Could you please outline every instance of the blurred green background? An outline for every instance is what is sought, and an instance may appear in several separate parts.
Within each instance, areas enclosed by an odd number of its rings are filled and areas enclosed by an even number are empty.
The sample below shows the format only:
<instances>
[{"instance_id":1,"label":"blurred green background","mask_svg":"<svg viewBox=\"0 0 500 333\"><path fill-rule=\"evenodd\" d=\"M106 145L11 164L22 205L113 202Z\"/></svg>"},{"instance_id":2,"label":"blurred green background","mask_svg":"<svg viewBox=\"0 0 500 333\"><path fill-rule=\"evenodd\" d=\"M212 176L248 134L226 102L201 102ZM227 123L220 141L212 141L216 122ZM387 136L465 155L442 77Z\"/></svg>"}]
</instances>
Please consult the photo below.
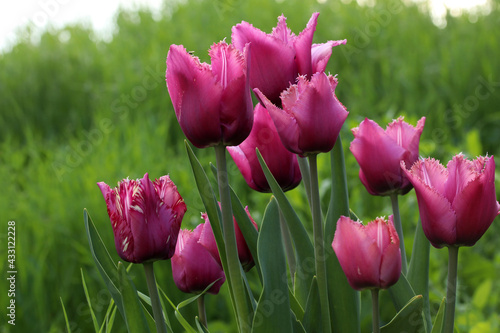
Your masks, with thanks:
<instances>
[{"instance_id":1,"label":"blurred green background","mask_svg":"<svg viewBox=\"0 0 500 333\"><path fill-rule=\"evenodd\" d=\"M244 19L267 33L275 26L279 15L284 14L292 31L300 33L315 10L321 12L314 42L347 38L347 45L334 48L327 70L340 77L336 93L350 114L341 134L346 156L351 208L365 221L391 213L390 199L369 196L357 177L358 167L348 148L352 135L349 130L368 116L383 126L401 114L413 125L422 115L427 118L421 142L421 155L435 157L445 163L460 151L470 157L488 154L498 156L500 139L500 1L492 1L489 15L466 14L446 17L446 27L436 27L422 6L396 0L380 0L361 7L356 1L258 0L166 1L160 13L147 10L118 11L112 40L102 42L88 26L76 25L46 31L37 43L23 37L11 50L0 55L0 176L5 187L0 193L1 228L0 233L0 295L0 332L66 332L61 302L66 306L73 332L90 332L93 328L81 281L81 271L85 276L96 315L102 321L110 298L91 258L83 222L83 207L87 208L115 258L113 238L105 203L95 182L104 181L111 185L126 177L139 178L147 171L153 179L169 173L188 206L182 227L192 227L200 222L201 202L195 189L184 146L184 137L177 123L164 81L165 61L170 43L181 44L205 61L209 61L207 51L211 44L225 38L230 41L231 27ZM457 315L459 332L495 332L500 330L500 253L497 249L498 219L475 247L462 249L460 256ZM6 236L8 220L16 221L16 263L18 271L16 286L16 328L6 324L5 311L8 302ZM445 290L447 252L431 248L431 310L434 315ZM208 318L213 332L229 332L232 325L227 294L223 287L222 297L208 296ZM258 223L270 195L253 193L232 163L229 168L234 186ZM411 253L413 231L419 218L414 191L400 199L407 251ZM176 302L187 297L176 290L169 278L169 261L157 265L158 281ZM329 196L329 155L320 156L321 188L326 204ZM306 201L300 187L288 194L309 229ZM363 331L368 331L371 317L369 302L362 302ZM133 267L131 271L140 290L146 290L142 269ZM213 159L211 150L195 150L206 167ZM121 318L117 318L114 331L122 332ZM393 310L389 304L385 321ZM196 311L187 307L187 317ZM31 36L28 27L23 36ZM500 177L497 171L497 190Z\"/></svg>"}]
</instances>

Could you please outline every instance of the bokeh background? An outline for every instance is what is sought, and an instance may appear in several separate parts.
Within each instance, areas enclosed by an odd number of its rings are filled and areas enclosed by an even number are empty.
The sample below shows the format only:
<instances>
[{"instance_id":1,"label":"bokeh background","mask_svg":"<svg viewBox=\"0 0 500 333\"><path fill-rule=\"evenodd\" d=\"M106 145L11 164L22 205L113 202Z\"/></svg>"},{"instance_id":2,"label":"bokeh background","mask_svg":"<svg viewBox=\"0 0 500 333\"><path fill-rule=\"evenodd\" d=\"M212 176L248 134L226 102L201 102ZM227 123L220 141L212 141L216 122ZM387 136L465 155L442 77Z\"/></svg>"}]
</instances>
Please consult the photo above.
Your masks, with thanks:
<instances>
[{"instance_id":1,"label":"bokeh background","mask_svg":"<svg viewBox=\"0 0 500 333\"><path fill-rule=\"evenodd\" d=\"M189 207L183 222L184 229L198 225L203 207L196 191L184 146L184 137L177 123L164 81L165 61L170 43L181 44L205 61L209 61L207 51L211 44L225 38L230 41L231 27L244 20L269 33L283 12L290 28L297 33L303 29L314 11L321 12L313 42L347 38L347 45L334 48L327 70L340 78L336 93L350 114L341 133L346 157L351 209L364 221L391 214L390 201L386 198L370 197L358 179L358 167L348 147L352 137L350 130L368 117L384 125L401 115L414 125L422 115L427 118L420 146L421 156L433 156L445 163L460 151L470 157L488 154L497 156L500 151L500 0L494 0L468 11L455 9L442 12L424 1L376 0L369 1L255 0L168 0L154 8L118 9L106 35L95 31L89 22L46 27L41 33L31 24L19 30L15 41L0 52L0 177L3 187L0 193L0 332L67 332L61 302L65 307L72 332L93 332L92 320L82 284L83 275L97 320L103 321L110 298L91 258L83 222L83 209L87 208L116 260L111 228L104 201L95 182L102 181L113 184L126 177L139 178L147 171L153 179L169 173ZM475 247L461 250L456 321L460 332L500 332L500 252L498 248L499 223L498 218ZM18 271L16 285L16 326L6 325L7 289L7 223L10 219L16 222L16 263ZM435 314L445 290L447 251L431 248L431 312ZM233 326L227 292L223 287L220 297L208 296L208 315L212 332L231 332ZM270 196L252 192L232 163L229 167L233 185L258 223ZM407 253L411 253L413 232L419 218L414 191L400 199ZM176 303L187 297L176 290L170 278L170 263L157 264L158 281ZM301 186L288 194L307 227L311 227L303 193ZM329 201L328 155L320 156L321 189L325 206ZM142 269L133 267L131 271L139 290L146 291ZM363 329L370 330L370 302L362 302ZM213 160L212 151L195 150L205 167ZM386 321L394 310L388 302L381 317ZM118 315L112 332L122 332L124 328ZM188 307L183 310L187 317L195 313L195 309ZM496 184L500 190L500 176L497 171ZM67 1L59 1L63 9Z\"/></svg>"}]
</instances>

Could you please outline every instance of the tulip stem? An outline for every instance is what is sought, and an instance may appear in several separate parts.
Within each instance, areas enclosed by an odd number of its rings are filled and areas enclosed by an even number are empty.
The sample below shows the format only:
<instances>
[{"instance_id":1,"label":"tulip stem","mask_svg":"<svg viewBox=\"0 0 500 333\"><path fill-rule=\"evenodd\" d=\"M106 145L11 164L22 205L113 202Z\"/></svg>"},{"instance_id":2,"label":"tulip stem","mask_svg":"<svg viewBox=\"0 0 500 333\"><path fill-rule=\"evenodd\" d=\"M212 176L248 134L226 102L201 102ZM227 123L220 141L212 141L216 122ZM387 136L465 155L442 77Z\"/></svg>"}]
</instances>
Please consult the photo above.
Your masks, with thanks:
<instances>
[{"instance_id":1,"label":"tulip stem","mask_svg":"<svg viewBox=\"0 0 500 333\"><path fill-rule=\"evenodd\" d=\"M398 198L398 194L395 193L390 195L392 205L393 213L393 218L396 230L399 238L402 262L402 272L406 277L408 271L407 264L407 260L404 242L404 238L401 220L399 208Z\"/></svg>"},{"instance_id":2,"label":"tulip stem","mask_svg":"<svg viewBox=\"0 0 500 333\"><path fill-rule=\"evenodd\" d=\"M231 203L226 161L226 147L221 144L214 147L216 155L217 174L220 200L221 204L223 236L226 250L227 262L227 266L228 270L226 274L231 283L230 284L232 291L237 320L239 324L240 332L247 332L251 325L247 322L249 317L249 311L245 293L246 288L244 287L243 282L238 255Z\"/></svg>"},{"instance_id":3,"label":"tulip stem","mask_svg":"<svg viewBox=\"0 0 500 333\"><path fill-rule=\"evenodd\" d=\"M373 333L378 333L380 332L379 311L379 289L373 289L371 290L372 298L372 321Z\"/></svg>"},{"instance_id":4,"label":"tulip stem","mask_svg":"<svg viewBox=\"0 0 500 333\"><path fill-rule=\"evenodd\" d=\"M311 191L310 170L309 165L306 159L302 157L298 156L297 157L297 158L303 182L305 188L307 200L311 208Z\"/></svg>"},{"instance_id":5,"label":"tulip stem","mask_svg":"<svg viewBox=\"0 0 500 333\"><path fill-rule=\"evenodd\" d=\"M327 333L331 332L331 325L329 305L328 292L327 276L325 256L322 215L321 210L319 194L317 158L317 154L309 155L309 160L311 183L311 195L312 211L313 225L314 247L315 256L316 274L318 283L321 311L322 324L323 328L322 332Z\"/></svg>"},{"instance_id":6,"label":"tulip stem","mask_svg":"<svg viewBox=\"0 0 500 333\"><path fill-rule=\"evenodd\" d=\"M198 310L200 324L201 323L206 329L207 325L207 321L205 303L204 294L203 294L199 296L197 300Z\"/></svg>"},{"instance_id":7,"label":"tulip stem","mask_svg":"<svg viewBox=\"0 0 500 333\"><path fill-rule=\"evenodd\" d=\"M443 333L453 333L454 329L455 306L456 302L456 291L457 279L458 257L458 253L459 247L455 246L448 247L449 252L448 273L447 290L446 303L446 307L444 321L444 326Z\"/></svg>"},{"instance_id":8,"label":"tulip stem","mask_svg":"<svg viewBox=\"0 0 500 333\"><path fill-rule=\"evenodd\" d=\"M154 272L153 267L153 262L145 262L143 264L145 271L146 279L150 297L153 314L157 331L157 333L166 333L167 331L164 318L159 296L158 291L156 284Z\"/></svg>"}]
</instances>

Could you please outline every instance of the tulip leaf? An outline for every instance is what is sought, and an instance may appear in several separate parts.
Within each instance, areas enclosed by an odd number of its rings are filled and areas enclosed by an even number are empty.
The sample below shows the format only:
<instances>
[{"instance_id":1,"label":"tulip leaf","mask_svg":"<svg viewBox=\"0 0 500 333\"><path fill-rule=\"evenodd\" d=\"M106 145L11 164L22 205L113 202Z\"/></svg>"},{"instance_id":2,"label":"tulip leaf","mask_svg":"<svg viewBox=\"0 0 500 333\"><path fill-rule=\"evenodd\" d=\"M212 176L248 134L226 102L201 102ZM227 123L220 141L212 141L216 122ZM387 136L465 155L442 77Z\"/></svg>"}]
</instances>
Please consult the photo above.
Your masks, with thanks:
<instances>
[{"instance_id":1,"label":"tulip leaf","mask_svg":"<svg viewBox=\"0 0 500 333\"><path fill-rule=\"evenodd\" d=\"M195 329L189 324L187 320L183 317L178 308L170 299L163 290L159 287L158 290L159 288L160 293L163 297L170 305L174 310L175 317L185 330L189 333L197 333Z\"/></svg>"},{"instance_id":2,"label":"tulip leaf","mask_svg":"<svg viewBox=\"0 0 500 333\"><path fill-rule=\"evenodd\" d=\"M61 307L62 305L63 315L65 320L66 328L67 332L70 333L72 332L71 328L67 314L66 309L64 305L64 303L61 297L60 296Z\"/></svg>"},{"instance_id":3,"label":"tulip leaf","mask_svg":"<svg viewBox=\"0 0 500 333\"><path fill-rule=\"evenodd\" d=\"M424 308L424 314L426 325L426 333L432 330L432 322L430 313L429 290L429 269L430 243L424 234L421 222L418 221L414 238L413 248L410 262L408 270L408 281L412 287L415 293L423 296Z\"/></svg>"},{"instance_id":4,"label":"tulip leaf","mask_svg":"<svg viewBox=\"0 0 500 333\"><path fill-rule=\"evenodd\" d=\"M332 244L337 222L340 216L350 216L346 174L343 147L339 136L330 154L331 166L331 176L332 184L330 201L325 223L325 252L328 288L328 295L330 306L330 312L332 324L332 330L335 332L360 332L360 307L359 292L351 288L337 258L331 244Z\"/></svg>"},{"instance_id":5,"label":"tulip leaf","mask_svg":"<svg viewBox=\"0 0 500 333\"><path fill-rule=\"evenodd\" d=\"M119 261L118 268L119 283L125 314L125 321L127 326L128 332L133 333L146 332L150 332L150 329L135 287L123 264Z\"/></svg>"},{"instance_id":6,"label":"tulip leaf","mask_svg":"<svg viewBox=\"0 0 500 333\"><path fill-rule=\"evenodd\" d=\"M252 332L267 333L288 333L293 332L292 327L292 313L290 309L290 303L288 291L287 278L283 279L283 274L286 274L286 262L281 235L279 216L279 209L276 200L272 198L266 209L259 234L258 243L258 255L261 266L263 279L263 287L254 316L252 327Z\"/></svg>"},{"instance_id":7,"label":"tulip leaf","mask_svg":"<svg viewBox=\"0 0 500 333\"><path fill-rule=\"evenodd\" d=\"M283 191L273 176L257 148L257 156L266 178L277 201L279 205L279 208L284 216L294 244L297 265L296 267L295 290L295 295L300 304L306 304L308 294L312 279L315 271L314 266L314 250L308 234L304 226L298 217Z\"/></svg>"},{"instance_id":8,"label":"tulip leaf","mask_svg":"<svg viewBox=\"0 0 500 333\"><path fill-rule=\"evenodd\" d=\"M424 327L424 321L422 316L423 302L423 298L421 295L417 295L410 299L410 300L396 315L387 325L381 327L380 332L383 333L399 333L403 332L410 333L414 333L421 332Z\"/></svg>"},{"instance_id":9,"label":"tulip leaf","mask_svg":"<svg viewBox=\"0 0 500 333\"><path fill-rule=\"evenodd\" d=\"M95 332L98 332L99 330L99 326L97 322L97 319L93 310L92 305L89 294L88 290L83 271L83 269L80 269L81 273L82 284L83 286L84 292L87 302L89 310L92 320L94 327Z\"/></svg>"},{"instance_id":10,"label":"tulip leaf","mask_svg":"<svg viewBox=\"0 0 500 333\"><path fill-rule=\"evenodd\" d=\"M302 323L306 332L320 332L322 328L321 321L317 319L320 317L321 313L319 294L319 290L316 277L314 277L311 286L310 290Z\"/></svg>"},{"instance_id":11,"label":"tulip leaf","mask_svg":"<svg viewBox=\"0 0 500 333\"><path fill-rule=\"evenodd\" d=\"M198 329L198 333L209 333L208 329L203 326L200 322L198 317L195 318L197 329Z\"/></svg>"},{"instance_id":12,"label":"tulip leaf","mask_svg":"<svg viewBox=\"0 0 500 333\"><path fill-rule=\"evenodd\" d=\"M409 283L405 275L402 272L397 283L392 286L388 289L389 294L397 311L401 310L408 302L411 299L416 295L413 289Z\"/></svg>"},{"instance_id":13,"label":"tulip leaf","mask_svg":"<svg viewBox=\"0 0 500 333\"><path fill-rule=\"evenodd\" d=\"M117 268L95 226L86 209L84 209L84 221L88 240L92 256L100 274L102 277L118 309L125 319L125 314L122 301L122 297L118 288L118 281Z\"/></svg>"},{"instance_id":14,"label":"tulip leaf","mask_svg":"<svg viewBox=\"0 0 500 333\"><path fill-rule=\"evenodd\" d=\"M445 309L446 298L444 297L441 303L437 314L435 319L433 327L431 333L441 333L442 331L444 321L444 317Z\"/></svg>"}]
</instances>

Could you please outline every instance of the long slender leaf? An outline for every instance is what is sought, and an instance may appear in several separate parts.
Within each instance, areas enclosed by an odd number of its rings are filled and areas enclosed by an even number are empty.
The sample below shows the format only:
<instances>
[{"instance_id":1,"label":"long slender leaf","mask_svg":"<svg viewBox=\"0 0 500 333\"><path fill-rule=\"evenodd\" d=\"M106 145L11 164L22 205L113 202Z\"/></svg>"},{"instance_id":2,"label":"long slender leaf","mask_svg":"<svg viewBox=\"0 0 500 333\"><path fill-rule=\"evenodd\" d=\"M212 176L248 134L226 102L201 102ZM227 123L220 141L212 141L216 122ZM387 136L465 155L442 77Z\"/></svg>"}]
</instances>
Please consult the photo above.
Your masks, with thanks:
<instances>
[{"instance_id":1,"label":"long slender leaf","mask_svg":"<svg viewBox=\"0 0 500 333\"><path fill-rule=\"evenodd\" d=\"M309 294L303 320L302 323L307 333L308 332L320 332L322 327L321 322L318 318L321 314L319 295L319 289L317 283L316 277L314 277L312 282L311 287Z\"/></svg>"},{"instance_id":2,"label":"long slender leaf","mask_svg":"<svg viewBox=\"0 0 500 333\"><path fill-rule=\"evenodd\" d=\"M295 248L297 267L296 265L295 288L295 295L297 299L301 304L305 305L307 301L310 285L315 272L314 263L314 249L307 232L287 198L265 163L259 151L257 149L257 156L266 178L277 201L280 209L287 223Z\"/></svg>"},{"instance_id":3,"label":"long slender leaf","mask_svg":"<svg viewBox=\"0 0 500 333\"><path fill-rule=\"evenodd\" d=\"M66 310L64 304L64 303L61 297L60 296L60 300L62 308L65 321L67 332L68 333L72 333L69 321Z\"/></svg>"},{"instance_id":4,"label":"long slender leaf","mask_svg":"<svg viewBox=\"0 0 500 333\"><path fill-rule=\"evenodd\" d=\"M175 311L175 314L176 318L185 330L189 333L197 333L197 332L188 322L182 315L175 304L170 300L164 291L160 288L159 289L160 293Z\"/></svg>"},{"instance_id":5,"label":"long slender leaf","mask_svg":"<svg viewBox=\"0 0 500 333\"><path fill-rule=\"evenodd\" d=\"M82 283L84 290L85 295L89 309L92 320L94 327L95 332L99 332L99 326L94 312L92 306L88 290L85 280L84 274L83 273L83 269L81 269L81 275Z\"/></svg>"},{"instance_id":6,"label":"long slender leaf","mask_svg":"<svg viewBox=\"0 0 500 333\"><path fill-rule=\"evenodd\" d=\"M123 264L119 261L118 266L118 271L120 286L120 290L122 297L125 313L125 319L128 330L129 333L142 333L151 332L145 315L135 287Z\"/></svg>"},{"instance_id":7,"label":"long slender leaf","mask_svg":"<svg viewBox=\"0 0 500 333\"><path fill-rule=\"evenodd\" d=\"M118 288L117 289L118 282L117 267L112 259L93 222L86 209L84 209L84 221L88 240L92 256L100 274L102 277L115 303L123 318L125 318L125 314L122 301L122 297Z\"/></svg>"},{"instance_id":8,"label":"long slender leaf","mask_svg":"<svg viewBox=\"0 0 500 333\"><path fill-rule=\"evenodd\" d=\"M381 327L380 332L383 333L399 333L403 332L408 333L417 333L422 331L424 327L424 324L422 316L423 301L423 297L421 295L417 295L410 300L396 315L387 325Z\"/></svg>"},{"instance_id":9,"label":"long slender leaf","mask_svg":"<svg viewBox=\"0 0 500 333\"><path fill-rule=\"evenodd\" d=\"M337 222L341 215L349 216L350 214L343 147L339 135L334 147L330 153L331 167L331 178L332 184L330 201L325 223L325 252L328 281L328 291L330 307L330 314L332 322L332 330L335 332L360 332L360 308L359 293L351 288L336 256L331 245L332 244Z\"/></svg>"},{"instance_id":10,"label":"long slender leaf","mask_svg":"<svg viewBox=\"0 0 500 333\"><path fill-rule=\"evenodd\" d=\"M431 333L442 333L444 318L445 309L446 303L446 298L444 297L441 303L437 314L435 319L433 327Z\"/></svg>"},{"instance_id":11,"label":"long slender leaf","mask_svg":"<svg viewBox=\"0 0 500 333\"><path fill-rule=\"evenodd\" d=\"M263 289L257 305L253 322L252 332L265 333L288 333L292 332L292 321L288 291L287 280L282 278L286 271L286 262L281 235L279 217L279 209L276 200L273 198L266 209L258 241L258 253L263 276Z\"/></svg>"}]
</instances>

